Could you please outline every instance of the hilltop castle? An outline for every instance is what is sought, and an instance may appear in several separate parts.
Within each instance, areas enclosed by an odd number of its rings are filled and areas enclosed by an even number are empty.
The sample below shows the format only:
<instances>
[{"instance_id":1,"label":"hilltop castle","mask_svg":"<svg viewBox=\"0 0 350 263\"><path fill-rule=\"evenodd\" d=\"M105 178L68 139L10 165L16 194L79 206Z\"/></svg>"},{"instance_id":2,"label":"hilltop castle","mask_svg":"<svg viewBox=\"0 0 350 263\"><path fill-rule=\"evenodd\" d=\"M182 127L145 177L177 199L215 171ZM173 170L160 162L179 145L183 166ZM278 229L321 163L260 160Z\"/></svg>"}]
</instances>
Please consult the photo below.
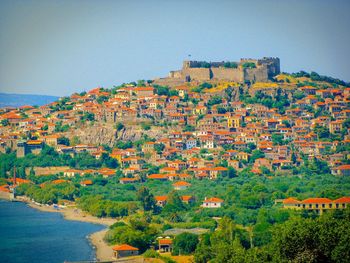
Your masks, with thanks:
<instances>
[{"instance_id":1,"label":"hilltop castle","mask_svg":"<svg viewBox=\"0 0 350 263\"><path fill-rule=\"evenodd\" d=\"M196 81L221 80L231 81L243 83L244 82L265 82L280 73L280 62L279 58L265 57L261 59L241 59L240 62L210 62L210 63L203 61L184 61L182 69L180 70L170 72L168 77L158 80L171 81L179 81L183 82Z\"/></svg>"}]
</instances>

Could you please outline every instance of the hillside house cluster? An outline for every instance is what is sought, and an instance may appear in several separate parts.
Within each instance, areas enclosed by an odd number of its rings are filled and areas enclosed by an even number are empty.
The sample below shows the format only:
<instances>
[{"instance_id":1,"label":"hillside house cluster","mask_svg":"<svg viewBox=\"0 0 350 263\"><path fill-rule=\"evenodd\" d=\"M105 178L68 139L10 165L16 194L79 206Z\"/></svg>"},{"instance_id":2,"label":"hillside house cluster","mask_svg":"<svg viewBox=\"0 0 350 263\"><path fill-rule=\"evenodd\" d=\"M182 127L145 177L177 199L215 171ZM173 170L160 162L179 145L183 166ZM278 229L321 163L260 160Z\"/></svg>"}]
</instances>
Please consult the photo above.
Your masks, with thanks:
<instances>
[{"instance_id":1,"label":"hillside house cluster","mask_svg":"<svg viewBox=\"0 0 350 263\"><path fill-rule=\"evenodd\" d=\"M120 166L119 171L122 175L118 181L122 184L142 183L147 180L172 181L175 190L180 191L191 189L194 180L214 180L229 176L233 168L237 173L249 167L249 172L259 175L268 175L272 173L291 174L292 169L301 165L307 160L321 160L326 162L335 176L348 176L350 172L347 147L350 139L349 130L349 106L350 87L315 88L310 86L293 87L304 96L298 99L293 99L293 94L290 95L290 105L283 114L276 108L271 108L258 103L244 103L235 99L229 99L224 89L219 89L219 85L229 87L230 83L220 84L212 91L197 92L189 85L176 86L171 89L173 93L166 95L150 84L143 86L126 85L112 90L97 88L85 93L77 94L40 107L24 106L16 108L4 108L0 110L0 153L16 151L19 158L30 154L39 154L46 144L52 147L60 154L74 155L85 152L98 159L105 154L117 161ZM134 146L128 149L113 147L108 151L100 145L82 144L67 145L62 138L69 137L68 133L79 125L95 123L95 125L115 124L120 122L129 127L145 123L159 127L165 131L161 137L147 139L140 147ZM72 169L64 173L65 177L103 174L106 179L117 175L115 169L102 168L88 171ZM203 207L220 207L224 200L216 197L203 200ZM321 140L316 132L315 127L338 138L333 140ZM157 166L160 170L155 173L149 171L150 165ZM235 88L229 96L239 91L239 87L232 84ZM157 202L162 205L167 201L160 198ZM89 187L90 183L84 180L83 185ZM255 157L254 152L258 151L261 156Z\"/></svg>"}]
</instances>

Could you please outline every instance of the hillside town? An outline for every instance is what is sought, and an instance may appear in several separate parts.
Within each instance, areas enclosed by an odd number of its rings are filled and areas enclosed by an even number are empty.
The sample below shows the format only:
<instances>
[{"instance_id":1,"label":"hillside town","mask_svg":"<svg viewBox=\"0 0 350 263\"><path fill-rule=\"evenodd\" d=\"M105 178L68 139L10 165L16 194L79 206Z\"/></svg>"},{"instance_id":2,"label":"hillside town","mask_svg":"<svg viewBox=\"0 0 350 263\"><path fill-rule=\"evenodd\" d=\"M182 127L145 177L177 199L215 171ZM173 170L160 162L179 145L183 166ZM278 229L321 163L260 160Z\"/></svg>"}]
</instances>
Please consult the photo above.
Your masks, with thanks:
<instances>
[{"instance_id":1,"label":"hillside town","mask_svg":"<svg viewBox=\"0 0 350 263\"><path fill-rule=\"evenodd\" d=\"M1 109L0 152L6 153L15 151L18 159L30 154L39 154L45 146L53 147L59 154L74 155L85 152L98 159L106 155L118 162L120 184L130 184L147 180L176 181L173 188L180 190L191 186L186 181L193 178L215 180L229 173L237 173L244 171L263 176L289 175L302 164L315 159L324 162L335 176L350 176L350 166L348 162L349 124L350 111L349 106L350 88L322 82L313 82L307 77L294 77L284 74L276 75L274 82L240 84L232 82L218 81L210 83L188 83L170 88L156 85L152 85L152 81L126 84L111 89L99 88L62 98L56 102L39 107L29 106ZM113 137L118 140L118 135L127 129L132 133L139 133L140 142L136 145L127 140L122 143L109 144L112 140L90 143L87 139L82 143L80 138L74 135L76 130L91 126L96 135L106 126L112 126L114 130ZM71 176L89 174L99 174L106 178L116 176L116 169L105 168L82 170L66 167L46 167L39 175L52 174L60 172L69 180ZM147 168L151 164L160 168L158 173L149 173ZM154 129L160 130L155 137L147 135ZM40 170L40 166L33 169Z\"/></svg>"},{"instance_id":2,"label":"hillside town","mask_svg":"<svg viewBox=\"0 0 350 263\"><path fill-rule=\"evenodd\" d=\"M35 202L65 207L78 204L81 209L95 216L119 218L136 214L141 209L165 216L158 223L167 231L178 226L202 230L215 229L217 219L230 214L249 233L256 233L249 226L258 222L259 209L281 209L287 211L308 211L321 215L330 210L344 210L349 207L350 199L346 183L340 189L320 191L301 181L323 180L319 175L325 175L326 184L332 185L332 179L341 185L341 179L350 176L349 148L350 136L350 84L339 80L302 71L293 74L281 73L274 63L274 72L266 76L266 81L260 82L252 78L236 82L223 77L201 80L193 78L171 79L141 80L109 88L99 87L69 96L43 106L23 106L16 108L8 107L0 109L0 158L1 192L10 193L15 197L25 195ZM137 246L137 242L124 244L121 238L114 248L114 258L133 256L143 252L149 247L149 242ZM172 252L172 238L165 239L158 234L157 247L160 252ZM243 60L239 65L241 72L256 67L254 60ZM222 63L217 65L216 71L233 65ZM264 244L251 237L250 246ZM204 219L193 221L198 210ZM260 65L265 70L266 75L269 69ZM111 244L117 242L107 238ZM188 215L180 211L190 211ZM197 62L196 67L204 66Z\"/></svg>"}]
</instances>

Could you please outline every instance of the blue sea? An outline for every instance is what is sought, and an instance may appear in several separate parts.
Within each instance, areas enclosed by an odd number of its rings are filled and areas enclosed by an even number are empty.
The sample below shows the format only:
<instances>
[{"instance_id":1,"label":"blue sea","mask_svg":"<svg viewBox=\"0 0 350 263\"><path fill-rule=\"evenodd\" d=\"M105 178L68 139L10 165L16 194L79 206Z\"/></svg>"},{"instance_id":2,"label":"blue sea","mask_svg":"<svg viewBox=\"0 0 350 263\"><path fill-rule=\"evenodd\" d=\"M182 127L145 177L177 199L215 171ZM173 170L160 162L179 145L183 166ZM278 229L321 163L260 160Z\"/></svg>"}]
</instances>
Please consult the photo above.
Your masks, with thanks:
<instances>
[{"instance_id":1,"label":"blue sea","mask_svg":"<svg viewBox=\"0 0 350 263\"><path fill-rule=\"evenodd\" d=\"M11 202L0 200L0 263L21 263L25 262L46 263L61 263L65 261L72 261L91 260L95 259L95 253L87 238L87 236L97 231L102 230L105 226L81 222L65 220L60 213L41 212L28 206L27 204L19 202Z\"/></svg>"}]
</instances>

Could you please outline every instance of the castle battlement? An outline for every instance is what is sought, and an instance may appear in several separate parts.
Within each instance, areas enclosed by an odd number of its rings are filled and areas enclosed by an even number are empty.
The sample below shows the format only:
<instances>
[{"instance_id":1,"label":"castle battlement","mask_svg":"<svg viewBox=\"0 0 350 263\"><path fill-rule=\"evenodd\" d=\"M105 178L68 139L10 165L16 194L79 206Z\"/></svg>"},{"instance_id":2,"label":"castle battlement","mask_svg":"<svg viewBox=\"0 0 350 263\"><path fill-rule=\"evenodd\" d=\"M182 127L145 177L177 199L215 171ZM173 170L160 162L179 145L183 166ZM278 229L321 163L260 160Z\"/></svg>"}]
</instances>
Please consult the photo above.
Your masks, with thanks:
<instances>
[{"instance_id":1,"label":"castle battlement","mask_svg":"<svg viewBox=\"0 0 350 263\"><path fill-rule=\"evenodd\" d=\"M280 60L276 57L264 57L260 59L241 58L239 62L224 61L218 62L197 61L187 60L183 62L183 66L181 70L173 71L169 72L169 78L178 80L187 81L195 80L202 81L207 81L213 79L240 82L250 81L251 82L264 82L280 73ZM254 63L256 67L245 67L244 63Z\"/></svg>"}]
</instances>

